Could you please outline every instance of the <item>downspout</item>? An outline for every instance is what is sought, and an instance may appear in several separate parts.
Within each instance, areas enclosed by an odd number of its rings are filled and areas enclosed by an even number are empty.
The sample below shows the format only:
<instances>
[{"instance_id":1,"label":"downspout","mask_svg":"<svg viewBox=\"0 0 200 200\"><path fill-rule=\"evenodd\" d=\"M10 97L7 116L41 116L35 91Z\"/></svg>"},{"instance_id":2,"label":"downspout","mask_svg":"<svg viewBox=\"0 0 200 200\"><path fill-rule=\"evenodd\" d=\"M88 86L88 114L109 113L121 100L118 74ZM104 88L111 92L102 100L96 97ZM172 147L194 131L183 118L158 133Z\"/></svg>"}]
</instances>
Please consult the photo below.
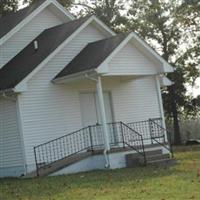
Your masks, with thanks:
<instances>
[{"instance_id":1,"label":"downspout","mask_svg":"<svg viewBox=\"0 0 200 200\"><path fill-rule=\"evenodd\" d=\"M97 84L97 91L99 102L100 108L100 112L102 121L104 137L105 141L105 147L103 153L105 158L106 164L105 163L105 168L109 168L110 167L110 163L108 153L110 149L109 136L107 126L106 118L105 107L103 93L101 79L100 75L99 77L98 75L97 79L89 77L86 73L85 77L96 82Z\"/></svg>"}]
</instances>

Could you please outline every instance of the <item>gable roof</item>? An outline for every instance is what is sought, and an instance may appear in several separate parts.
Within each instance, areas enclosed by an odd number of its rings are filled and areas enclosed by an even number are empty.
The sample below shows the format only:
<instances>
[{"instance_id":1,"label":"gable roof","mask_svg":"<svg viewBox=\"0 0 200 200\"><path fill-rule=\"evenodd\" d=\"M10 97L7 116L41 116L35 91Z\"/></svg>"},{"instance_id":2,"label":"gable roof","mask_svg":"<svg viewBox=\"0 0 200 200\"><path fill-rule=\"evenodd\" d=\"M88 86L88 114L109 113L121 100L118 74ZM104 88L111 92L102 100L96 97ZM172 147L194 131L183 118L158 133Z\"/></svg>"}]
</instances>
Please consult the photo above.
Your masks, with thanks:
<instances>
[{"instance_id":1,"label":"gable roof","mask_svg":"<svg viewBox=\"0 0 200 200\"><path fill-rule=\"evenodd\" d=\"M0 44L6 41L7 37L8 34L15 30L17 31L18 30L17 27L23 26L25 24L30 20L31 20L35 13L39 12L51 4L55 6L58 9L66 16L71 20L73 19L72 15L66 10L55 0L37 0L37 1L29 6L15 12L8 13L8 14L0 18Z\"/></svg>"},{"instance_id":2,"label":"gable roof","mask_svg":"<svg viewBox=\"0 0 200 200\"><path fill-rule=\"evenodd\" d=\"M143 48L145 53L147 53L154 59L160 62L162 67L162 68L159 73L164 73L173 72L173 69L171 65L166 61L156 52L145 42L140 39L137 35L132 32L129 33L121 34L102 40L96 42L90 43L57 75L54 79L54 82L59 81L68 76L75 74L79 75L79 73L86 72L93 70L95 70L99 73L107 73L107 71L101 69L102 66L104 69L104 63L108 63L116 54L119 51L133 38L136 43L134 44L137 44L138 48ZM98 72L97 70L98 67Z\"/></svg>"},{"instance_id":3,"label":"gable roof","mask_svg":"<svg viewBox=\"0 0 200 200\"><path fill-rule=\"evenodd\" d=\"M10 30L11 30L19 23L30 14L42 4L47 0L38 0L38 1L30 6L27 7L16 12L12 12L0 18L0 38L7 34Z\"/></svg>"},{"instance_id":4,"label":"gable roof","mask_svg":"<svg viewBox=\"0 0 200 200\"><path fill-rule=\"evenodd\" d=\"M12 89L13 88L20 82L31 72L47 57L62 43L76 31L83 23L87 21L89 17L86 17L71 21L70 22L47 29L44 31L27 46L17 55L2 68L0 70L0 90ZM34 48L34 41L37 41L39 47L36 51Z\"/></svg>"},{"instance_id":5,"label":"gable roof","mask_svg":"<svg viewBox=\"0 0 200 200\"><path fill-rule=\"evenodd\" d=\"M100 40L96 42L89 43L70 63L54 78L56 79L69 75L80 72L88 70L96 69L113 51L127 36L128 34L126 33L122 33L124 34L119 34L115 36L107 38L107 39Z\"/></svg>"}]
</instances>

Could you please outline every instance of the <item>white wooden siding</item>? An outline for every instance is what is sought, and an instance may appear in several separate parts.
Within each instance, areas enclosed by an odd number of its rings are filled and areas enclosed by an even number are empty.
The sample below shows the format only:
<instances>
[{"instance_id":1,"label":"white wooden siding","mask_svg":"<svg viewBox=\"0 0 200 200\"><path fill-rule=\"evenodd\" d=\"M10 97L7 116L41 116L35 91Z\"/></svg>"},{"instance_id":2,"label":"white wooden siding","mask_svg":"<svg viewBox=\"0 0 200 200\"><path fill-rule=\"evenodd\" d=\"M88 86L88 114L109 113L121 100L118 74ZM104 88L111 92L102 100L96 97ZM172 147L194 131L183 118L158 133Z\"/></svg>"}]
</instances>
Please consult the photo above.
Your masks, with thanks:
<instances>
[{"instance_id":1,"label":"white wooden siding","mask_svg":"<svg viewBox=\"0 0 200 200\"><path fill-rule=\"evenodd\" d=\"M33 146L37 145L65 134L75 130L81 127L80 107L79 100L79 93L75 90L68 86L54 85L51 81L72 59L76 55L86 46L88 42L91 42L105 38L106 37L91 25L89 25L83 30L63 49L38 73L32 78L28 84L28 91L23 93L20 96L19 100L22 119L23 130L25 147L27 162L29 164L34 164L33 150Z\"/></svg>"},{"instance_id":2,"label":"white wooden siding","mask_svg":"<svg viewBox=\"0 0 200 200\"><path fill-rule=\"evenodd\" d=\"M18 32L15 34L6 42L1 46L0 47L0 68L4 65L12 58L16 55L37 36L45 29L49 28L62 23L61 19L60 19L49 10L51 9L47 8L35 17L26 25Z\"/></svg>"},{"instance_id":3,"label":"white wooden siding","mask_svg":"<svg viewBox=\"0 0 200 200\"><path fill-rule=\"evenodd\" d=\"M16 101L14 100L8 100L0 97L0 168L12 167L23 166L23 159L22 148L19 130L18 128L18 124L16 106Z\"/></svg>"},{"instance_id":4,"label":"white wooden siding","mask_svg":"<svg viewBox=\"0 0 200 200\"><path fill-rule=\"evenodd\" d=\"M114 85L116 86L112 89L113 105L115 112L115 120L117 121L132 122L146 120L150 118L161 117L159 104L159 100L157 94L156 78L152 76L128 81L122 81L119 85L119 83Z\"/></svg>"},{"instance_id":5,"label":"white wooden siding","mask_svg":"<svg viewBox=\"0 0 200 200\"><path fill-rule=\"evenodd\" d=\"M156 82L156 76L148 76L135 79L133 78L129 80L125 80L118 77L104 77L102 82L104 91L111 91L111 99L112 105L114 112L114 120L117 121L132 122L146 120L152 118L161 117L157 87ZM95 82L89 81L82 81L84 82L70 83L70 85L77 91L82 92L95 91L96 87Z\"/></svg>"},{"instance_id":6,"label":"white wooden siding","mask_svg":"<svg viewBox=\"0 0 200 200\"><path fill-rule=\"evenodd\" d=\"M134 74L138 75L147 74L155 74L156 72L156 64L151 61L132 44L130 43L129 43L123 47L114 57L109 63L109 73L118 75L123 74L127 75Z\"/></svg>"}]
</instances>

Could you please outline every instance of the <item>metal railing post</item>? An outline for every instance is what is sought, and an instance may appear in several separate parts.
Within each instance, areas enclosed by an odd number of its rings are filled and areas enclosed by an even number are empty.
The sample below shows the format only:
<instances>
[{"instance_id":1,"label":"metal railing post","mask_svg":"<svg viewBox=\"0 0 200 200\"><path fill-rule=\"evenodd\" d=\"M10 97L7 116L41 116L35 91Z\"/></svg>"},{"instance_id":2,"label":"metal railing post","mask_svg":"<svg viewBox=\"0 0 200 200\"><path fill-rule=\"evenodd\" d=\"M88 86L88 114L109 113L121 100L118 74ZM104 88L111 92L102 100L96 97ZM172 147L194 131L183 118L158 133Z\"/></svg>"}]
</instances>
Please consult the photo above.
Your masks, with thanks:
<instances>
[{"instance_id":1,"label":"metal railing post","mask_svg":"<svg viewBox=\"0 0 200 200\"><path fill-rule=\"evenodd\" d=\"M39 172L37 160L36 149L36 147L34 147L34 154L36 166L36 172L37 176L39 176Z\"/></svg>"},{"instance_id":2,"label":"metal railing post","mask_svg":"<svg viewBox=\"0 0 200 200\"><path fill-rule=\"evenodd\" d=\"M172 143L171 135L166 129L166 133L168 137L168 141L170 146L171 155L173 159L174 157L174 155Z\"/></svg>"},{"instance_id":3,"label":"metal railing post","mask_svg":"<svg viewBox=\"0 0 200 200\"><path fill-rule=\"evenodd\" d=\"M88 126L89 131L90 143L91 151L93 152L94 151L93 147L93 143L92 134L91 126Z\"/></svg>"},{"instance_id":4,"label":"metal railing post","mask_svg":"<svg viewBox=\"0 0 200 200\"><path fill-rule=\"evenodd\" d=\"M152 126L151 119L147 120L149 121L149 129L151 141L151 144L153 144L152 130Z\"/></svg>"},{"instance_id":5,"label":"metal railing post","mask_svg":"<svg viewBox=\"0 0 200 200\"><path fill-rule=\"evenodd\" d=\"M120 126L122 137L123 148L125 148L125 144L124 133L123 129L122 122L120 122Z\"/></svg>"},{"instance_id":6,"label":"metal railing post","mask_svg":"<svg viewBox=\"0 0 200 200\"><path fill-rule=\"evenodd\" d=\"M143 137L141 137L142 143L142 147L144 159L144 165L148 164L147 163L145 150Z\"/></svg>"}]
</instances>

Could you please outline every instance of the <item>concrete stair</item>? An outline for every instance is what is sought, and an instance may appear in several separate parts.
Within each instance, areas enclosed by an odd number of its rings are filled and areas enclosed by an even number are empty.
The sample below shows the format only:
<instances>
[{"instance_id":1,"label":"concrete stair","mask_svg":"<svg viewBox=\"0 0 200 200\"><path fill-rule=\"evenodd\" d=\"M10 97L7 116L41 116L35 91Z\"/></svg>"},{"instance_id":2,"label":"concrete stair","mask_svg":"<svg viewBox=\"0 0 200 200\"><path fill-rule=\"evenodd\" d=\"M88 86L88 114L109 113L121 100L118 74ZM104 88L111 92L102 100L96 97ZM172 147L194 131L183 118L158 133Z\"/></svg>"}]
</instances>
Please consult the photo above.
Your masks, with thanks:
<instances>
[{"instance_id":1,"label":"concrete stair","mask_svg":"<svg viewBox=\"0 0 200 200\"><path fill-rule=\"evenodd\" d=\"M162 150L152 150L150 151L146 151L146 165L149 166L155 166L159 167L164 166L168 166L175 163L175 160L171 158L170 154L164 154L163 155ZM145 166L144 159L141 155L135 154L127 154L126 157L126 161L127 167L135 167L144 166L144 164Z\"/></svg>"},{"instance_id":2,"label":"concrete stair","mask_svg":"<svg viewBox=\"0 0 200 200\"><path fill-rule=\"evenodd\" d=\"M40 167L38 171L39 176L41 177L49 175L62 169L75 163L94 155L102 155L103 153L103 149L101 148L97 148L99 149L94 149L93 151L89 150L81 153L78 153L57 161L45 166L46 167ZM159 150L152 150L146 151L146 157L147 165L158 166L165 165L170 163L173 161L170 157L170 154L163 154L161 149L157 149ZM127 167L133 167L144 166L144 158L142 155L135 152L136 153L131 153L126 155L125 157L126 159L126 163ZM111 153L126 152L131 150L134 150L127 147L126 148L120 147L114 147L108 152ZM28 178L35 177L37 176L37 172L35 171L24 176L24 178ZM159 145L155 144L151 145L145 146L147 150L148 149L154 148L158 148ZM138 148L138 150L142 150L140 149Z\"/></svg>"}]
</instances>

